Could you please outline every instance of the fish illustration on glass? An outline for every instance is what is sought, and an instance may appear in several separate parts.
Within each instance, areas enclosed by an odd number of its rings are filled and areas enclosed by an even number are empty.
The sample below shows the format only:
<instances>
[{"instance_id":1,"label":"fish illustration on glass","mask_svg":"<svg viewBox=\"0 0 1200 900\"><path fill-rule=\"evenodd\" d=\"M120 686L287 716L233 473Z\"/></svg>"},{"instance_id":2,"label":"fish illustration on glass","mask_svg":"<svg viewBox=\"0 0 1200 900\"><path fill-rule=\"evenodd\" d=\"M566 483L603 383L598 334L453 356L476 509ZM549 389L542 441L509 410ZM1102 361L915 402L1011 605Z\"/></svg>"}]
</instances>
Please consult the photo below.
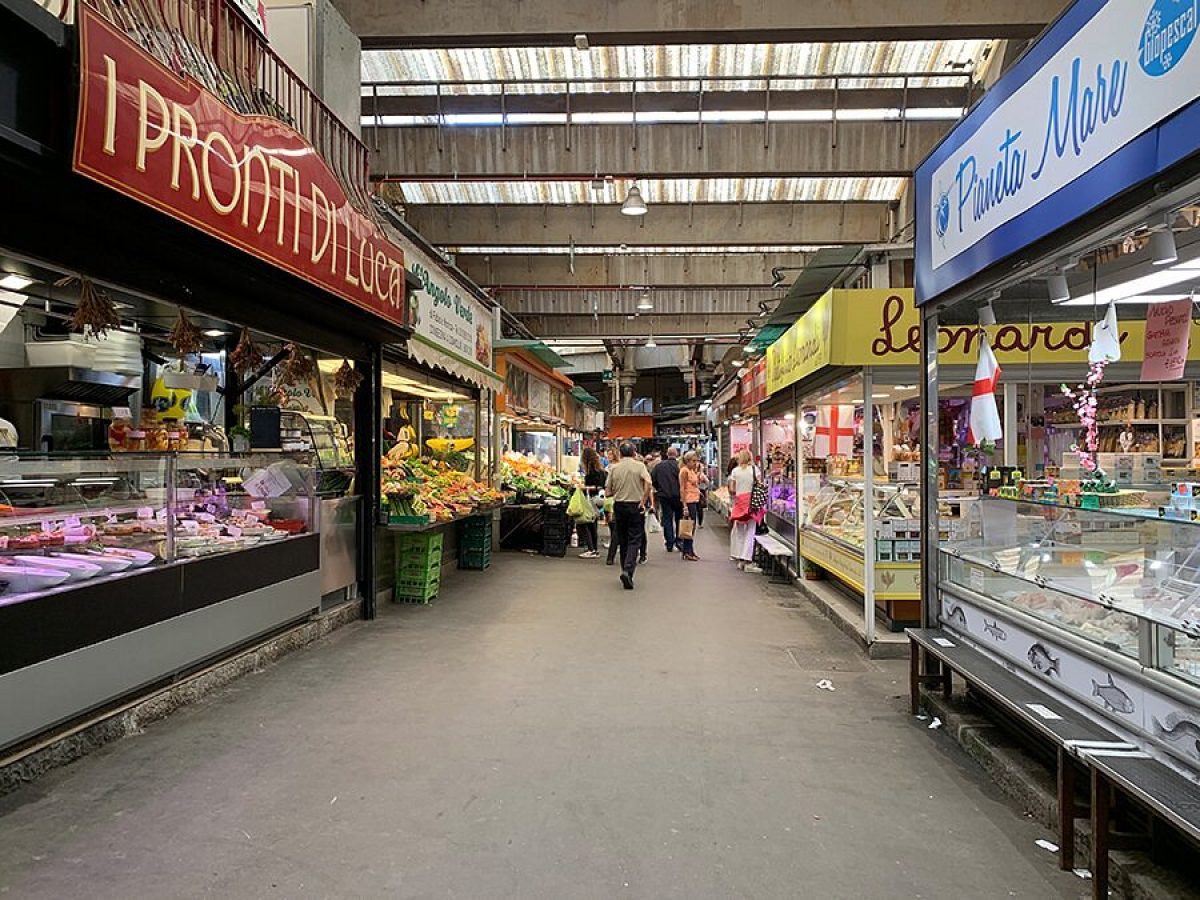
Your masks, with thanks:
<instances>
[{"instance_id":1,"label":"fish illustration on glass","mask_svg":"<svg viewBox=\"0 0 1200 900\"><path fill-rule=\"evenodd\" d=\"M1161 737L1172 742L1191 741L1185 745L1195 755L1200 757L1200 723L1185 717L1176 712L1171 712L1160 719L1154 718L1155 731Z\"/></svg>"},{"instance_id":2,"label":"fish illustration on glass","mask_svg":"<svg viewBox=\"0 0 1200 900\"><path fill-rule=\"evenodd\" d=\"M963 628L967 628L967 620L964 612L960 605L950 603L946 603L946 620L957 623Z\"/></svg>"},{"instance_id":3,"label":"fish illustration on glass","mask_svg":"<svg viewBox=\"0 0 1200 900\"><path fill-rule=\"evenodd\" d=\"M1050 676L1060 676L1059 658L1052 656L1042 643L1038 642L1032 645L1027 654L1027 658L1034 669L1040 673Z\"/></svg>"},{"instance_id":4,"label":"fish illustration on glass","mask_svg":"<svg viewBox=\"0 0 1200 900\"><path fill-rule=\"evenodd\" d=\"M1007 632L996 622L990 621L985 619L983 628L984 632L990 635L997 641L1007 641Z\"/></svg>"},{"instance_id":5,"label":"fish illustration on glass","mask_svg":"<svg viewBox=\"0 0 1200 900\"><path fill-rule=\"evenodd\" d=\"M1114 683L1112 675L1108 674L1107 683L1102 683L1092 680L1093 689L1092 696L1099 697L1104 707L1110 711L1125 714L1131 714L1136 710L1131 697Z\"/></svg>"}]
</instances>

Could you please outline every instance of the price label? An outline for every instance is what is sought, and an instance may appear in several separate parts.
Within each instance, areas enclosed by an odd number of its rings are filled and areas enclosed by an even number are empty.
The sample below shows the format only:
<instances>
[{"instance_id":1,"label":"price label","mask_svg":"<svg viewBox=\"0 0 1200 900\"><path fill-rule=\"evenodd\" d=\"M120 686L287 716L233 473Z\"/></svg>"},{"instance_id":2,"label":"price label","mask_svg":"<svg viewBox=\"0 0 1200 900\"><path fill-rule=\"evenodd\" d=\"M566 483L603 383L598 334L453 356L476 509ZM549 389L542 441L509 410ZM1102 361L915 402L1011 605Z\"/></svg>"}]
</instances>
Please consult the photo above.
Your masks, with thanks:
<instances>
[{"instance_id":1,"label":"price label","mask_svg":"<svg viewBox=\"0 0 1200 900\"><path fill-rule=\"evenodd\" d=\"M79 516L75 515L66 517L64 521L64 527L70 528L75 527L79 527L81 523Z\"/></svg>"},{"instance_id":2,"label":"price label","mask_svg":"<svg viewBox=\"0 0 1200 900\"><path fill-rule=\"evenodd\" d=\"M42 532L49 533L55 531L55 523L51 520L43 520L41 523L41 528Z\"/></svg>"},{"instance_id":3,"label":"price label","mask_svg":"<svg viewBox=\"0 0 1200 900\"><path fill-rule=\"evenodd\" d=\"M200 529L200 522L189 519L187 520L182 520L178 523L187 534L197 534Z\"/></svg>"},{"instance_id":4,"label":"price label","mask_svg":"<svg viewBox=\"0 0 1200 900\"><path fill-rule=\"evenodd\" d=\"M112 407L112 414L115 419L131 419L132 415L130 407L124 407L119 406L115 407Z\"/></svg>"},{"instance_id":5,"label":"price label","mask_svg":"<svg viewBox=\"0 0 1200 900\"><path fill-rule=\"evenodd\" d=\"M152 508L148 507L139 507L136 512L136 518L140 520L148 520L154 518L154 512Z\"/></svg>"},{"instance_id":6,"label":"price label","mask_svg":"<svg viewBox=\"0 0 1200 900\"><path fill-rule=\"evenodd\" d=\"M194 514L196 520L202 522L214 522L216 517L209 512L198 512Z\"/></svg>"},{"instance_id":7,"label":"price label","mask_svg":"<svg viewBox=\"0 0 1200 900\"><path fill-rule=\"evenodd\" d=\"M251 509L256 510L267 510L267 505L265 501L259 500L255 500L251 502Z\"/></svg>"},{"instance_id":8,"label":"price label","mask_svg":"<svg viewBox=\"0 0 1200 900\"><path fill-rule=\"evenodd\" d=\"M235 538L241 537L243 533L241 528L233 525L227 525L225 529L228 535Z\"/></svg>"}]
</instances>

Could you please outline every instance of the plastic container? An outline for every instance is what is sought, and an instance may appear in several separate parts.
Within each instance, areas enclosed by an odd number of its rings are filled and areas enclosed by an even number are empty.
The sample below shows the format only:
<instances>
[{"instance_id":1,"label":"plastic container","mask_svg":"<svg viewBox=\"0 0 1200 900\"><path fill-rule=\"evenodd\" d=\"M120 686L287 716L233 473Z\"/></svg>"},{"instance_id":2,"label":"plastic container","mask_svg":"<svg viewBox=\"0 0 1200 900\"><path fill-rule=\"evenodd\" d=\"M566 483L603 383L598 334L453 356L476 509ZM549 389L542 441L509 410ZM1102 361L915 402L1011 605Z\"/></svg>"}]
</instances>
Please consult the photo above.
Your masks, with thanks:
<instances>
[{"instance_id":1,"label":"plastic container","mask_svg":"<svg viewBox=\"0 0 1200 900\"><path fill-rule=\"evenodd\" d=\"M65 340L51 341L26 342L25 346L28 366L35 367L67 366L85 368L92 368L95 362L97 347L80 339L70 338Z\"/></svg>"}]
</instances>

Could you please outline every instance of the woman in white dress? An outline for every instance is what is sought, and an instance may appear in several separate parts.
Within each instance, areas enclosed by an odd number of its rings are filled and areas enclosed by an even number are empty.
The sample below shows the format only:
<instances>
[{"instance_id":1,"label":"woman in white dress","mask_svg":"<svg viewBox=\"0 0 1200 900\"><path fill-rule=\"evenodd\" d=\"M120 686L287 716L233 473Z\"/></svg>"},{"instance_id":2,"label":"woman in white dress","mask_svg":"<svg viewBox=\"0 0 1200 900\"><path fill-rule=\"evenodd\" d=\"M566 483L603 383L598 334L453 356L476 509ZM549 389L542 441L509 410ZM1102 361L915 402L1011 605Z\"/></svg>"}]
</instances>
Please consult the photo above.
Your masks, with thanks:
<instances>
[{"instance_id":1,"label":"woman in white dress","mask_svg":"<svg viewBox=\"0 0 1200 900\"><path fill-rule=\"evenodd\" d=\"M729 475L728 485L732 508L736 514L740 509L747 512L747 519L731 519L730 546L730 558L737 563L739 569L752 572L759 571L753 564L754 544L757 523L755 517L748 515L750 495L755 481L755 472L750 451L742 450L736 457L737 465Z\"/></svg>"}]
</instances>

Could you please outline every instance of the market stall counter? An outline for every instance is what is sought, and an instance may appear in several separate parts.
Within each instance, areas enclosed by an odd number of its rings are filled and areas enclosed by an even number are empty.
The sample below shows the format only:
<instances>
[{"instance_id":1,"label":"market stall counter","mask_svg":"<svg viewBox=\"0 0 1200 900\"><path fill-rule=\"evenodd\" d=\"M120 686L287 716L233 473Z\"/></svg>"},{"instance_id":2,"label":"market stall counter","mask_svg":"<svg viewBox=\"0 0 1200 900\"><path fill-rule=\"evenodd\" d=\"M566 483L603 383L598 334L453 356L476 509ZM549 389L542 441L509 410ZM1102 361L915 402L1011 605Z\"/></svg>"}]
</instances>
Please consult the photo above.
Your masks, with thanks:
<instances>
[{"instance_id":1,"label":"market stall counter","mask_svg":"<svg viewBox=\"0 0 1200 900\"><path fill-rule=\"evenodd\" d=\"M282 454L227 455L130 453L90 459L12 456L0 461L0 746L7 746L311 613L320 606L320 537L315 531L315 471L307 457Z\"/></svg>"}]
</instances>

